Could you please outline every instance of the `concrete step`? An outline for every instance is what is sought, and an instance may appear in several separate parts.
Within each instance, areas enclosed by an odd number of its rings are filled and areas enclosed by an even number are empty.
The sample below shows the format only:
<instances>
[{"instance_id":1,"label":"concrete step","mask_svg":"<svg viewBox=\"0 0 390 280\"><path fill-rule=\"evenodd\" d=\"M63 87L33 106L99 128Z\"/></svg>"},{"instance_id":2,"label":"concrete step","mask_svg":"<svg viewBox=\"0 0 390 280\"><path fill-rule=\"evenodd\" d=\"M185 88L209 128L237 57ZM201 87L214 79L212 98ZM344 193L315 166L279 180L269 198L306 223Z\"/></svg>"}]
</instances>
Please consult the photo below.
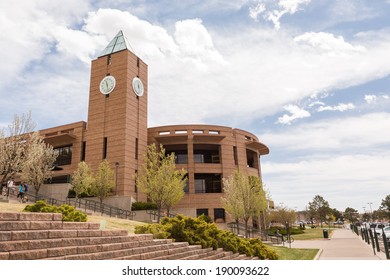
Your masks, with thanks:
<instances>
[{"instance_id":1,"label":"concrete step","mask_svg":"<svg viewBox=\"0 0 390 280\"><path fill-rule=\"evenodd\" d=\"M0 221L62 221L62 214L60 213L40 213L24 212L18 213L20 212L0 212Z\"/></svg>"}]
</instances>

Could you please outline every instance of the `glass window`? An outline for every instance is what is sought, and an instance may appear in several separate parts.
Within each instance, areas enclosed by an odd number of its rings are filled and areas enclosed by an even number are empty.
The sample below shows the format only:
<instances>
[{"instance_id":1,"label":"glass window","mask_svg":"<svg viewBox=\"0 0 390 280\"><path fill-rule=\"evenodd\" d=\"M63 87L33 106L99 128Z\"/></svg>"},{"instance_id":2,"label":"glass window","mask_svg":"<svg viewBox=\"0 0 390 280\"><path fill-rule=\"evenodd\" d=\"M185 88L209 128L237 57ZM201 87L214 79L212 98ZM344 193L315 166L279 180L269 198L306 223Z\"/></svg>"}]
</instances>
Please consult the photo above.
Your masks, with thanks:
<instances>
[{"instance_id":1,"label":"glass window","mask_svg":"<svg viewBox=\"0 0 390 280\"><path fill-rule=\"evenodd\" d=\"M222 193L221 174L195 174L195 193Z\"/></svg>"},{"instance_id":2,"label":"glass window","mask_svg":"<svg viewBox=\"0 0 390 280\"><path fill-rule=\"evenodd\" d=\"M219 164L220 162L220 145L210 144L195 144L194 147L194 162L197 163L214 163Z\"/></svg>"},{"instance_id":3,"label":"glass window","mask_svg":"<svg viewBox=\"0 0 390 280\"><path fill-rule=\"evenodd\" d=\"M54 148L54 150L58 155L56 160L53 164L58 166L71 164L72 160L72 146L64 146L66 147L62 147Z\"/></svg>"},{"instance_id":4,"label":"glass window","mask_svg":"<svg viewBox=\"0 0 390 280\"><path fill-rule=\"evenodd\" d=\"M208 213L208 209L206 208L204 209L196 209L196 211L197 217L203 215L207 216L209 215Z\"/></svg>"}]
</instances>

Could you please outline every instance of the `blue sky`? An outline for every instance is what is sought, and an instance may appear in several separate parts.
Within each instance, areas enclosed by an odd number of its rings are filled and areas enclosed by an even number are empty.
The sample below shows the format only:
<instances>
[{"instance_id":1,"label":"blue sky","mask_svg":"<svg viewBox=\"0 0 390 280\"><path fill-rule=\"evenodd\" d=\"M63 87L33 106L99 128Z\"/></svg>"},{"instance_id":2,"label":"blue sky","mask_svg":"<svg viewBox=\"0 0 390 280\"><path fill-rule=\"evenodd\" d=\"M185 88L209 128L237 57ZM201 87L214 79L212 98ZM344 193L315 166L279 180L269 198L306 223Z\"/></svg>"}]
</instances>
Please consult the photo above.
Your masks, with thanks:
<instances>
[{"instance_id":1,"label":"blue sky","mask_svg":"<svg viewBox=\"0 0 390 280\"><path fill-rule=\"evenodd\" d=\"M2 0L0 4L0 87L0 127L6 127L15 115L31 111L38 130L87 119L90 64L120 29L124 31L135 51L149 66L149 126L189 123L203 123L235 127L255 133L270 149L270 154L261 158L263 180L274 202L301 211L317 195L323 196L333 208L341 210L352 207L362 212L371 202L373 210L378 208L383 198L390 193L390 6L390 0L306 0L170 1L118 0L90 1L68 0L65 7L61 1L43 0L18 1Z\"/></svg>"}]
</instances>

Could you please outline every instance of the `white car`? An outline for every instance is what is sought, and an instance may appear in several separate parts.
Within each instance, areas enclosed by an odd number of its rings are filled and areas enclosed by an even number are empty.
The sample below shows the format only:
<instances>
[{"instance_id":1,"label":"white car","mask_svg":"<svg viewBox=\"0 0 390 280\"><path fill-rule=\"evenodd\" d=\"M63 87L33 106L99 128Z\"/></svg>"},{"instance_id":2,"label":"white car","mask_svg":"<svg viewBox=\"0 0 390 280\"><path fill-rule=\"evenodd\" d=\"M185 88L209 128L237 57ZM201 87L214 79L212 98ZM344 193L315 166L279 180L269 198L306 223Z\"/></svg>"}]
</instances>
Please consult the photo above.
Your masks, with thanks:
<instances>
[{"instance_id":1,"label":"white car","mask_svg":"<svg viewBox=\"0 0 390 280\"><path fill-rule=\"evenodd\" d=\"M377 223L375 226L375 228L372 228L373 232L377 234L377 235L381 235L382 233L382 229L386 227L386 224L382 223Z\"/></svg>"},{"instance_id":2,"label":"white car","mask_svg":"<svg viewBox=\"0 0 390 280\"><path fill-rule=\"evenodd\" d=\"M390 226L387 226L383 228L383 231L385 234L388 245L390 242Z\"/></svg>"}]
</instances>

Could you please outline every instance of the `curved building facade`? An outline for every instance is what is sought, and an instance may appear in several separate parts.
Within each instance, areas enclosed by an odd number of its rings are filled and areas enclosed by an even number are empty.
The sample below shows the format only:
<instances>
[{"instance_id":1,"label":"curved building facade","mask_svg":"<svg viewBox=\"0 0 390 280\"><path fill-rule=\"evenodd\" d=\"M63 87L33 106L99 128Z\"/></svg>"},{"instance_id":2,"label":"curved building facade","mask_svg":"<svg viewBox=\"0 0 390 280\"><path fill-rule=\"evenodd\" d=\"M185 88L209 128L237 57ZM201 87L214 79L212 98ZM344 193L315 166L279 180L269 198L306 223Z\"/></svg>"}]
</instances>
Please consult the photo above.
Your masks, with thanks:
<instances>
[{"instance_id":1,"label":"curved building facade","mask_svg":"<svg viewBox=\"0 0 390 280\"><path fill-rule=\"evenodd\" d=\"M167 154L174 153L176 158L176 164L178 168L184 168L188 173L188 181L185 191L185 196L175 208L174 211L193 216L204 214L209 216L215 221L225 221L225 212L221 205L221 198L223 194L222 178L230 176L236 168L249 175L256 176L261 178L260 157L261 156L269 153L269 149L262 143L258 139L255 135L249 132L224 126L206 125L174 125L170 126L155 127L148 129L148 143L158 145L162 144L165 149Z\"/></svg>"}]
</instances>

